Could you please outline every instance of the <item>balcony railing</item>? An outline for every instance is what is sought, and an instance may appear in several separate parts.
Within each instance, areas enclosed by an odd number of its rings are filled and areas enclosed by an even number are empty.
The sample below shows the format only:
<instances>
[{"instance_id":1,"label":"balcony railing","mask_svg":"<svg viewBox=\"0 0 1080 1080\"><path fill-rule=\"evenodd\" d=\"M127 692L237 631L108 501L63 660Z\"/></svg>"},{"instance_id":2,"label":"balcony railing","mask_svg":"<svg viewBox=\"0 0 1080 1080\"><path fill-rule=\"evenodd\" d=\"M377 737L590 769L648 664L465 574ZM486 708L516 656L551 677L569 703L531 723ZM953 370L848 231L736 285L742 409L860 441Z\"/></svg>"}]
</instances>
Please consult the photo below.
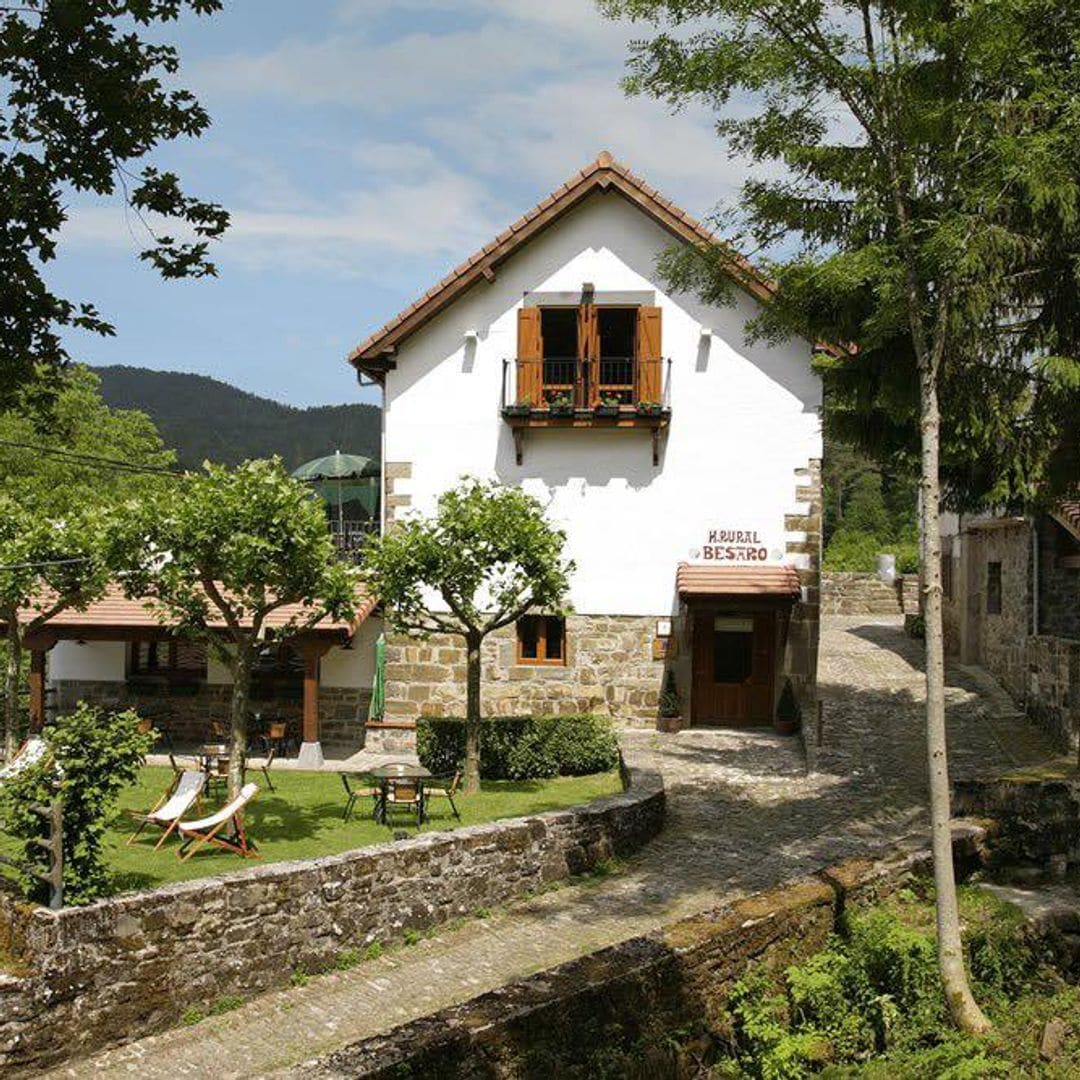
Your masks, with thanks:
<instances>
[{"instance_id":1,"label":"balcony railing","mask_svg":"<svg viewBox=\"0 0 1080 1080\"><path fill-rule=\"evenodd\" d=\"M330 530L339 554L344 559L348 561L354 561L358 559L365 540L370 535L379 533L379 520L345 520L340 522L336 519L330 519Z\"/></svg>"},{"instance_id":2,"label":"balcony railing","mask_svg":"<svg viewBox=\"0 0 1080 1080\"><path fill-rule=\"evenodd\" d=\"M642 405L655 411L668 411L669 400L670 361L629 357L604 357L597 360L570 358L518 359L504 362L502 408L518 411L589 410L618 407L636 409Z\"/></svg>"}]
</instances>

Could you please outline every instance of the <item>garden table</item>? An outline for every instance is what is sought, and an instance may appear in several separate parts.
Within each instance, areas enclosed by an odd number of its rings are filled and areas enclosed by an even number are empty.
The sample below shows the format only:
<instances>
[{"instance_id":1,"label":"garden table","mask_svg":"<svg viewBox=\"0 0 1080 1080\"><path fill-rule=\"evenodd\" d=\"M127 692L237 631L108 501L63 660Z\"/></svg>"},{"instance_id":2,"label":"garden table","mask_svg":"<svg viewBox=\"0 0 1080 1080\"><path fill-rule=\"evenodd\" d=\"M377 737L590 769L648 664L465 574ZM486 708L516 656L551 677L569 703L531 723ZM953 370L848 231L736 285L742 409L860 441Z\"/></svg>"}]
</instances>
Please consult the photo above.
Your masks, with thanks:
<instances>
[{"instance_id":1,"label":"garden table","mask_svg":"<svg viewBox=\"0 0 1080 1080\"><path fill-rule=\"evenodd\" d=\"M422 824L424 817L423 781L432 778L432 773L422 765L403 762L385 764L370 771L370 775L379 784L380 794L377 820L383 824L387 824L387 808L391 787L395 781L411 781L417 785L419 798L418 817L418 824Z\"/></svg>"}]
</instances>

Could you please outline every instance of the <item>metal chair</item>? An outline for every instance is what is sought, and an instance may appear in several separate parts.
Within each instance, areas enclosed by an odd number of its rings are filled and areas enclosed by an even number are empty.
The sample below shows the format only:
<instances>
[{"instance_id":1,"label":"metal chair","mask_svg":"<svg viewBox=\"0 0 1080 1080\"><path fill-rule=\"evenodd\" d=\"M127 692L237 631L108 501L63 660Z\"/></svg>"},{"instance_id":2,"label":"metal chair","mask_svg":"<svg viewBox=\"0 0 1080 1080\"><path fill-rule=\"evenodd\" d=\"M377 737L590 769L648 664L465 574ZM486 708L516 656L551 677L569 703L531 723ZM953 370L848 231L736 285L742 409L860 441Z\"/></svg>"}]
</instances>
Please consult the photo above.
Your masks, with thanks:
<instances>
[{"instance_id":1,"label":"metal chair","mask_svg":"<svg viewBox=\"0 0 1080 1080\"><path fill-rule=\"evenodd\" d=\"M450 776L435 777L423 785L423 796L425 805L430 798L447 798L452 812L455 818L460 822L461 816L456 806L454 799L459 790L462 779L462 774L460 769Z\"/></svg>"},{"instance_id":2,"label":"metal chair","mask_svg":"<svg viewBox=\"0 0 1080 1080\"><path fill-rule=\"evenodd\" d=\"M383 815L385 823L389 825L391 816L391 808L406 808L411 812L415 812L417 828L421 825L423 820L423 790L418 780L413 778L401 779L390 778L387 782L387 787L384 799Z\"/></svg>"},{"instance_id":3,"label":"metal chair","mask_svg":"<svg viewBox=\"0 0 1080 1080\"><path fill-rule=\"evenodd\" d=\"M357 800L361 798L373 798L372 817L378 819L382 793L380 787L368 776L360 774L339 773L346 795L346 804L342 820L348 822L354 815Z\"/></svg>"}]
</instances>

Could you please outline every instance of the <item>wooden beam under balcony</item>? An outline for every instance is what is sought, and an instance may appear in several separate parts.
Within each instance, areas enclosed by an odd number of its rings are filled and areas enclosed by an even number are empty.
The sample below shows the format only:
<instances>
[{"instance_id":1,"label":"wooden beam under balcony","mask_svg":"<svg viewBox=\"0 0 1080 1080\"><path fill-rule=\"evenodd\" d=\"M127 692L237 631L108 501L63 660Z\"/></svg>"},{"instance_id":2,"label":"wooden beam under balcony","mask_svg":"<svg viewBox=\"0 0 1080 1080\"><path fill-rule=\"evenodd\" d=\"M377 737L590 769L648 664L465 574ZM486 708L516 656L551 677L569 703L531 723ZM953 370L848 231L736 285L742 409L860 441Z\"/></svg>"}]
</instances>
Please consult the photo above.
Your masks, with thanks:
<instances>
[{"instance_id":1,"label":"wooden beam under balcony","mask_svg":"<svg viewBox=\"0 0 1080 1080\"><path fill-rule=\"evenodd\" d=\"M631 407L623 408L615 415L603 415L594 410L578 409L566 414L553 413L547 409L533 409L526 411L514 406L507 406L503 411L504 418L513 431L516 461L519 466L523 463L525 431L535 429L649 430L652 434L653 466L659 466L660 432L669 426L671 419L671 409L666 408L656 413L643 414Z\"/></svg>"}]
</instances>

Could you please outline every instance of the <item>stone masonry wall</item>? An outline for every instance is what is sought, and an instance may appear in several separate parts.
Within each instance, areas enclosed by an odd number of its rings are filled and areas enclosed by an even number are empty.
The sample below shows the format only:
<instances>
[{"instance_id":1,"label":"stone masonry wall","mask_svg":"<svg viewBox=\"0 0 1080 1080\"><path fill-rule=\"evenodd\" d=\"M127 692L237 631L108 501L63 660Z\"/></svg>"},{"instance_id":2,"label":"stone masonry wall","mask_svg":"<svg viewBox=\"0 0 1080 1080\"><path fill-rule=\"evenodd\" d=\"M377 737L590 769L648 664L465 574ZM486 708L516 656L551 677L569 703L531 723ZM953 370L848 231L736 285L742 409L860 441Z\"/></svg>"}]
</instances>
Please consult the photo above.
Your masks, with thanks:
<instances>
[{"instance_id":1,"label":"stone masonry wall","mask_svg":"<svg viewBox=\"0 0 1080 1080\"><path fill-rule=\"evenodd\" d=\"M1074 754L1080 749L1080 641L1041 635L1028 638L1026 652L1027 682L1025 703L1028 714L1049 733L1059 747Z\"/></svg>"},{"instance_id":2,"label":"stone masonry wall","mask_svg":"<svg viewBox=\"0 0 1080 1080\"><path fill-rule=\"evenodd\" d=\"M540 1079L558 1076L623 1075L638 1077L687 1077L704 1075L714 1041L727 1029L726 1009L733 985L755 960L779 970L818 951L838 928L843 910L870 905L931 870L929 853L899 854L880 862L852 861L725 905L532 976L297 1067L287 1076L309 1080L408 1080L430 1076ZM954 844L960 859L970 858L978 836L977 829L956 834Z\"/></svg>"},{"instance_id":3,"label":"stone masonry wall","mask_svg":"<svg viewBox=\"0 0 1080 1080\"><path fill-rule=\"evenodd\" d=\"M915 578L897 577L893 585L883 581L874 573L827 571L822 574L821 604L823 613L843 615L884 614L892 615L915 614L918 610L917 582Z\"/></svg>"},{"instance_id":4,"label":"stone masonry wall","mask_svg":"<svg viewBox=\"0 0 1080 1080\"><path fill-rule=\"evenodd\" d=\"M969 590L968 605L977 620L977 662L997 678L1016 701L1023 701L1027 684L1026 641L1031 629L1031 543L1029 526L1023 522L1005 526L972 531L969 559L969 572L973 587ZM990 614L987 609L987 567L990 562L1001 562L1002 597L1000 614Z\"/></svg>"},{"instance_id":5,"label":"stone masonry wall","mask_svg":"<svg viewBox=\"0 0 1080 1080\"><path fill-rule=\"evenodd\" d=\"M566 665L532 665L515 663L516 629L509 625L485 639L482 655L482 706L485 715L597 713L635 724L655 724L665 668L664 660L652 659L656 617L570 615L566 622ZM412 722L420 716L463 716L465 702L466 653L462 638L437 634L426 640L396 634L388 639L386 658L386 719Z\"/></svg>"},{"instance_id":6,"label":"stone masonry wall","mask_svg":"<svg viewBox=\"0 0 1080 1080\"><path fill-rule=\"evenodd\" d=\"M817 668L820 637L822 515L822 486L821 461L813 458L805 468L796 470L796 512L785 515L786 555L797 566L803 596L791 612L782 666L775 686L777 698L782 693L784 676L790 678L806 718L810 715L817 698Z\"/></svg>"},{"instance_id":7,"label":"stone masonry wall","mask_svg":"<svg viewBox=\"0 0 1080 1080\"><path fill-rule=\"evenodd\" d=\"M132 708L153 719L157 727L179 743L199 742L210 736L212 723L228 724L232 684L202 684L180 687L152 683L64 680L56 682L56 707L62 712L83 701L108 709ZM324 750L352 754L361 747L371 694L369 689L324 687L319 692L320 732ZM253 693L250 704L251 710L264 716L289 720L299 729L302 704L298 689L292 693L273 692Z\"/></svg>"},{"instance_id":8,"label":"stone masonry wall","mask_svg":"<svg viewBox=\"0 0 1080 1080\"><path fill-rule=\"evenodd\" d=\"M542 884L591 870L603 860L632 853L661 829L664 815L664 788L658 774L632 769L627 790L581 807L428 835L308 861L265 865L55 912L16 902L10 894L0 893L0 942L29 973L0 980L0 1071L9 1076L34 1072L178 1024L186 1009L205 1009L226 995L249 996L287 983L296 970L318 971L332 966L344 950L397 941L410 929L420 930L519 897Z\"/></svg>"},{"instance_id":9,"label":"stone masonry wall","mask_svg":"<svg viewBox=\"0 0 1080 1080\"><path fill-rule=\"evenodd\" d=\"M1057 564L1060 557L1080 555L1080 546L1060 524L1044 516L1038 520L1039 568L1039 633L1080 640L1080 569L1064 567Z\"/></svg>"}]
</instances>

